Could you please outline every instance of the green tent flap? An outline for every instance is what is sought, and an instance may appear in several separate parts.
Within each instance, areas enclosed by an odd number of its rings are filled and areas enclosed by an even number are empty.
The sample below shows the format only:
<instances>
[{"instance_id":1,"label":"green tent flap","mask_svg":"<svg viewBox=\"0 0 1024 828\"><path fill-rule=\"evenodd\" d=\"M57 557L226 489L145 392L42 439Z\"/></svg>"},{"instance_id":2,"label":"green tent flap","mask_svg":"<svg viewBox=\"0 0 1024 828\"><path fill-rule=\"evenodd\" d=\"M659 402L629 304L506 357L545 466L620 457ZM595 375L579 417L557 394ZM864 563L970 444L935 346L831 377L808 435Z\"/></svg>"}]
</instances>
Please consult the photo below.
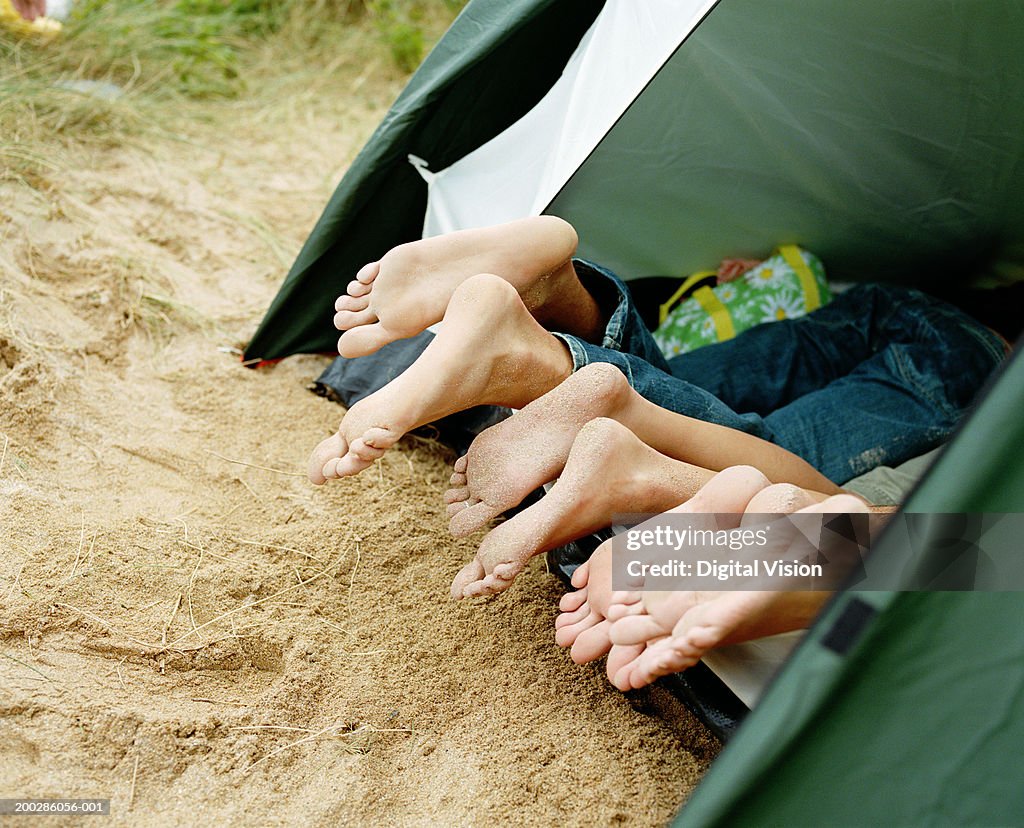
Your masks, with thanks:
<instances>
[{"instance_id":1,"label":"green tent flap","mask_svg":"<svg viewBox=\"0 0 1024 828\"><path fill-rule=\"evenodd\" d=\"M333 302L361 266L380 257L392 247L421 237L427 186L407 160L408 153L421 156L442 167L454 162L510 125L538 101L557 78L570 54L602 7L600 0L476 0L466 7L409 82L340 183L245 352L245 360L270 360L296 353L332 352L338 336L332 325Z\"/></svg>"},{"instance_id":2,"label":"green tent flap","mask_svg":"<svg viewBox=\"0 0 1024 828\"><path fill-rule=\"evenodd\" d=\"M1020 161L1020 136L1024 134L1024 6L1016 2L936 2L932 0L836 0L826 3L803 0L721 0L638 98L548 208L577 227L583 254L624 275L685 274L711 267L730 255L761 256L782 242L798 243L822 257L831 279L929 284L986 274L1021 252L1011 245L1024 239L1024 165Z\"/></svg>"},{"instance_id":3,"label":"green tent flap","mask_svg":"<svg viewBox=\"0 0 1024 828\"><path fill-rule=\"evenodd\" d=\"M679 814L676 826L775 825L1024 825L1024 781L1014 759L1024 735L1024 595L1016 592L928 592L906 593L852 591L840 595L817 622ZM1024 360L1018 353L904 506L912 512L1024 512ZM848 653L840 654L825 644L837 623L862 603L876 609L874 619ZM1022 542L1004 533L985 538L984 551L996 556L1020 556ZM903 537L886 532L871 554L884 558Z\"/></svg>"}]
</instances>

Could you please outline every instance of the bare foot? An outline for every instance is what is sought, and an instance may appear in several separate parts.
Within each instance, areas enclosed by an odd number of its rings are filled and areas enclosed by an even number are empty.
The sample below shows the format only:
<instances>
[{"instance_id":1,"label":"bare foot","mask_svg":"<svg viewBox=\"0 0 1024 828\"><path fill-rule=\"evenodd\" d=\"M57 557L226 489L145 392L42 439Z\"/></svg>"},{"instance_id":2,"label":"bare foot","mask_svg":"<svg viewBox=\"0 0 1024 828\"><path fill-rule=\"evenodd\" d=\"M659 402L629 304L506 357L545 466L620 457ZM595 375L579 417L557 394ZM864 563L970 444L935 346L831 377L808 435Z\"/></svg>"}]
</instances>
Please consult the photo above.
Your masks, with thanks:
<instances>
[{"instance_id":1,"label":"bare foot","mask_svg":"<svg viewBox=\"0 0 1024 828\"><path fill-rule=\"evenodd\" d=\"M556 644L572 647L571 656L578 663L588 662L609 654L608 673L610 677L638 657L649 643L648 639L632 645L613 645L610 635L612 620L630 614L637 614L638 610L631 606L627 613L622 605L628 598L629 604L639 603L640 593L612 593L611 541L606 541L593 553L579 584L574 573L573 584L578 589L563 596L560 605L561 614L556 618ZM767 479L754 468L738 467L726 473L725 485L708 484L701 487L691 500L697 500L690 509L686 504L670 511L726 511L736 497L755 492L768 485ZM708 473L704 479L723 477ZM651 631L651 640L656 639L655 631Z\"/></svg>"},{"instance_id":2,"label":"bare foot","mask_svg":"<svg viewBox=\"0 0 1024 828\"><path fill-rule=\"evenodd\" d=\"M611 566L612 544L610 540L601 544L587 561L574 572L571 582L576 590L565 593L559 604L560 612L555 621L555 639L558 646L569 647L572 660L577 663L591 662L609 653L612 647L610 636L610 623L607 616L611 601ZM620 646L609 669L617 671L638 656L643 649L642 644L631 647Z\"/></svg>"},{"instance_id":3,"label":"bare foot","mask_svg":"<svg viewBox=\"0 0 1024 828\"><path fill-rule=\"evenodd\" d=\"M455 577L451 592L453 598L484 596L503 591L522 570L530 557L610 525L615 514L663 511L687 499L712 477L711 472L664 456L644 444L624 426L611 419L597 418L584 425L574 441L563 471L557 482L543 499L492 530L484 539L475 558Z\"/></svg>"},{"instance_id":4,"label":"bare foot","mask_svg":"<svg viewBox=\"0 0 1024 828\"><path fill-rule=\"evenodd\" d=\"M501 423L484 431L475 439L466 455L457 461L445 498L451 518L450 531L459 538L484 527L491 519L517 505L528 493L559 476L575 437L584 424L599 416L616 420L661 454L715 471L742 463L754 464L773 480L789 480L820 493L819 499L841 491L799 457L759 438L663 409L639 395L618 368L604 362L585 366L562 384Z\"/></svg>"},{"instance_id":5,"label":"bare foot","mask_svg":"<svg viewBox=\"0 0 1024 828\"><path fill-rule=\"evenodd\" d=\"M659 592L614 592L607 613L613 654L618 646L624 648L622 657L616 659L614 668L609 660L608 676L614 686L624 691L645 686L662 676L691 667L712 649L807 627L832 594L824 591L772 591ZM853 495L836 495L818 504L801 489L776 484L753 496L744 510L750 514L789 512L867 512L867 506ZM630 660L624 657L626 652L636 653Z\"/></svg>"},{"instance_id":6,"label":"bare foot","mask_svg":"<svg viewBox=\"0 0 1024 828\"><path fill-rule=\"evenodd\" d=\"M450 529L454 536L463 537L477 531L498 515L516 506L532 491L556 478L562 471L576 436L585 424L598 417L616 418L633 393L620 369L606 363L594 363L584 367L554 389L505 420L485 430L475 439L466 455L457 461L445 498L451 518Z\"/></svg>"},{"instance_id":7,"label":"bare foot","mask_svg":"<svg viewBox=\"0 0 1024 828\"><path fill-rule=\"evenodd\" d=\"M337 343L341 356L356 357L372 353L390 341L414 336L442 319L453 293L466 279L481 273L495 273L515 287L527 308L543 324L559 322L558 329L591 337L604 326L595 302L577 278L571 259L579 239L570 224L554 216L539 216L485 228L460 231L405 244L390 250L380 261L366 264L335 303L335 326L344 332Z\"/></svg>"},{"instance_id":8,"label":"bare foot","mask_svg":"<svg viewBox=\"0 0 1024 828\"><path fill-rule=\"evenodd\" d=\"M507 281L489 274L480 274L464 281L455 291L444 317L445 326L414 364L388 385L352 406L345 415L338 432L320 443L310 457L308 472L311 482L320 485L326 480L355 474L372 464L406 432L447 415L481 404L523 407L567 378L572 368L571 358L561 341L547 333L527 311L515 289Z\"/></svg>"}]
</instances>

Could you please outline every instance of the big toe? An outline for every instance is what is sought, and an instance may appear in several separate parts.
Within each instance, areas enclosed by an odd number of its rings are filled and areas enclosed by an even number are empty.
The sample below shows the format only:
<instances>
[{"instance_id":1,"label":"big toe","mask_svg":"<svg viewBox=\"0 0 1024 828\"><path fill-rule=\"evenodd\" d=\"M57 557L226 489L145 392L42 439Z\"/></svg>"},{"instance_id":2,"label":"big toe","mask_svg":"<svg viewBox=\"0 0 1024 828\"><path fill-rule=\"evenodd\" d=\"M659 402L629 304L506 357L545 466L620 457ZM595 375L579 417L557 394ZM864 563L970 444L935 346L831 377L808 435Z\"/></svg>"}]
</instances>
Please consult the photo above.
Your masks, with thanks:
<instances>
[{"instance_id":1,"label":"big toe","mask_svg":"<svg viewBox=\"0 0 1024 828\"><path fill-rule=\"evenodd\" d=\"M348 447L346 442L339 432L320 442L309 458L307 473L311 482L317 485L323 484L328 477L325 473L325 467L331 459L338 460L347 453ZM335 476L332 470L331 477Z\"/></svg>"},{"instance_id":2,"label":"big toe","mask_svg":"<svg viewBox=\"0 0 1024 828\"><path fill-rule=\"evenodd\" d=\"M385 345L400 338L386 329L381 323L360 325L344 332L338 340L338 351L341 356L348 358L353 358L368 355L375 352Z\"/></svg>"},{"instance_id":3,"label":"big toe","mask_svg":"<svg viewBox=\"0 0 1024 828\"><path fill-rule=\"evenodd\" d=\"M637 662L645 650L644 645L613 645L610 650L606 666L606 673L613 686L624 692L642 686L636 679Z\"/></svg>"},{"instance_id":4,"label":"big toe","mask_svg":"<svg viewBox=\"0 0 1024 828\"><path fill-rule=\"evenodd\" d=\"M608 620L601 620L600 622L580 632L571 646L570 655L573 661L578 664L588 663L597 659L609 652L612 646L608 634L610 626Z\"/></svg>"},{"instance_id":5,"label":"big toe","mask_svg":"<svg viewBox=\"0 0 1024 828\"><path fill-rule=\"evenodd\" d=\"M475 558L465 565L455 577L451 586L451 597L456 600L467 597L466 591L471 585L480 581L485 577L485 573L482 563Z\"/></svg>"}]
</instances>

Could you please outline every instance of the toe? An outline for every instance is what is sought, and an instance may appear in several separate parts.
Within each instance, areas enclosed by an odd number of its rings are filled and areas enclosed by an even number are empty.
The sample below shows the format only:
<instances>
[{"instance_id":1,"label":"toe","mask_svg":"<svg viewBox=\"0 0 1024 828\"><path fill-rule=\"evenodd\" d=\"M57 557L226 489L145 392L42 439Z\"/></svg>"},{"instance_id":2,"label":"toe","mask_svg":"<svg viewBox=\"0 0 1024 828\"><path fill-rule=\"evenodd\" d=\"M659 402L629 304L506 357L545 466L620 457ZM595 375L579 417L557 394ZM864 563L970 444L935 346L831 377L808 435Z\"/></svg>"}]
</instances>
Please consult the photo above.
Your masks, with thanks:
<instances>
[{"instance_id":1,"label":"toe","mask_svg":"<svg viewBox=\"0 0 1024 828\"><path fill-rule=\"evenodd\" d=\"M362 442L368 446L383 451L393 447L394 445L402 435L392 430L380 427L375 427L367 430L362 436Z\"/></svg>"},{"instance_id":2,"label":"toe","mask_svg":"<svg viewBox=\"0 0 1024 828\"><path fill-rule=\"evenodd\" d=\"M377 317L372 308L366 308L358 311L342 310L335 314L334 319L334 327L339 330L344 331L369 324L377 321Z\"/></svg>"},{"instance_id":3,"label":"toe","mask_svg":"<svg viewBox=\"0 0 1024 828\"><path fill-rule=\"evenodd\" d=\"M375 352L385 345L398 338L382 326L381 322L358 326L347 331L341 336L338 342L338 350L340 355L349 358L364 356Z\"/></svg>"},{"instance_id":4,"label":"toe","mask_svg":"<svg viewBox=\"0 0 1024 828\"><path fill-rule=\"evenodd\" d=\"M561 598L559 602L559 610L562 612L572 612L580 608L586 602L587 596L587 589L585 587L581 589L567 592Z\"/></svg>"},{"instance_id":5,"label":"toe","mask_svg":"<svg viewBox=\"0 0 1024 828\"><path fill-rule=\"evenodd\" d=\"M601 621L585 630L581 631L572 646L570 653L572 660L579 664L591 662L601 657L610 651L612 645L609 636L610 623L606 620Z\"/></svg>"},{"instance_id":6,"label":"toe","mask_svg":"<svg viewBox=\"0 0 1024 828\"><path fill-rule=\"evenodd\" d=\"M452 518L460 512L468 508L468 502L454 502L446 505L446 512L450 520Z\"/></svg>"},{"instance_id":7,"label":"toe","mask_svg":"<svg viewBox=\"0 0 1024 828\"><path fill-rule=\"evenodd\" d=\"M492 574L493 578L499 581L503 581L510 584L522 571L524 567L524 563L517 561L502 563L494 567Z\"/></svg>"},{"instance_id":8,"label":"toe","mask_svg":"<svg viewBox=\"0 0 1024 828\"><path fill-rule=\"evenodd\" d=\"M555 634L555 640L557 645L561 647L573 647L579 636L586 631L598 624L603 620L599 615L592 613L589 612L574 623L556 627Z\"/></svg>"},{"instance_id":9,"label":"toe","mask_svg":"<svg viewBox=\"0 0 1024 828\"><path fill-rule=\"evenodd\" d=\"M632 679L637 660L645 650L643 645L613 645L610 650L606 667L607 675L613 686L624 692L634 688Z\"/></svg>"},{"instance_id":10,"label":"toe","mask_svg":"<svg viewBox=\"0 0 1024 828\"><path fill-rule=\"evenodd\" d=\"M573 625L583 620L592 613L589 605L585 602L573 610L563 611L559 613L555 620L555 627L560 628Z\"/></svg>"},{"instance_id":11,"label":"toe","mask_svg":"<svg viewBox=\"0 0 1024 828\"><path fill-rule=\"evenodd\" d=\"M572 585L577 589L581 589L587 586L589 577L590 561L589 559L579 566L573 573L570 580Z\"/></svg>"},{"instance_id":12,"label":"toe","mask_svg":"<svg viewBox=\"0 0 1024 828\"><path fill-rule=\"evenodd\" d=\"M470 496L470 493L468 487L453 487L447 490L444 494L444 499L445 503L451 504L468 500Z\"/></svg>"},{"instance_id":13,"label":"toe","mask_svg":"<svg viewBox=\"0 0 1024 828\"><path fill-rule=\"evenodd\" d=\"M493 567L489 567L485 557L478 554L478 561L483 569L483 577L463 587L463 596L468 597L481 597L495 595L508 589L522 569L522 565L515 562L506 562L500 563Z\"/></svg>"},{"instance_id":14,"label":"toe","mask_svg":"<svg viewBox=\"0 0 1024 828\"><path fill-rule=\"evenodd\" d=\"M642 643L666 635L667 631L651 617L647 615L638 615L620 619L612 625L611 637L612 643L625 645Z\"/></svg>"},{"instance_id":15,"label":"toe","mask_svg":"<svg viewBox=\"0 0 1024 828\"><path fill-rule=\"evenodd\" d=\"M631 685L635 688L643 687L664 676L682 671L694 665L701 656L689 646L680 646L679 640L666 638L658 641L646 649L638 659L631 677Z\"/></svg>"},{"instance_id":16,"label":"toe","mask_svg":"<svg viewBox=\"0 0 1024 828\"><path fill-rule=\"evenodd\" d=\"M641 592L615 591L610 595L607 616L612 622L627 616L641 614L644 610Z\"/></svg>"},{"instance_id":17,"label":"toe","mask_svg":"<svg viewBox=\"0 0 1024 828\"><path fill-rule=\"evenodd\" d=\"M707 624L695 626L688 630L685 636L677 640L677 645L682 649L691 649L703 653L719 645L726 634L724 629L718 625Z\"/></svg>"},{"instance_id":18,"label":"toe","mask_svg":"<svg viewBox=\"0 0 1024 828\"><path fill-rule=\"evenodd\" d=\"M498 594L506 589L511 585L511 581L492 573L486 576L481 580L467 586L464 591L466 597L486 597Z\"/></svg>"},{"instance_id":19,"label":"toe","mask_svg":"<svg viewBox=\"0 0 1024 828\"><path fill-rule=\"evenodd\" d=\"M364 461L372 462L380 458L385 453L385 449L369 445L364 438L358 438L352 442L349 448L349 453Z\"/></svg>"},{"instance_id":20,"label":"toe","mask_svg":"<svg viewBox=\"0 0 1024 828\"><path fill-rule=\"evenodd\" d=\"M353 312L365 310L369 304L368 296L354 297L347 294L343 294L336 299L335 308L336 312L347 311Z\"/></svg>"},{"instance_id":21,"label":"toe","mask_svg":"<svg viewBox=\"0 0 1024 828\"><path fill-rule=\"evenodd\" d=\"M462 570L458 573L453 581L451 588L451 597L455 599L459 599L467 597L465 591L468 586L481 580L485 575L484 569L482 563L475 558L465 565Z\"/></svg>"},{"instance_id":22,"label":"toe","mask_svg":"<svg viewBox=\"0 0 1024 828\"><path fill-rule=\"evenodd\" d=\"M460 511L452 517L449 528L452 535L457 538L465 537L477 531L487 525L491 520L499 515L503 510L490 504L480 501Z\"/></svg>"},{"instance_id":23,"label":"toe","mask_svg":"<svg viewBox=\"0 0 1024 828\"><path fill-rule=\"evenodd\" d=\"M337 462L334 476L338 478L346 477L354 475L364 470L373 464L374 460L366 460L351 452L349 452Z\"/></svg>"},{"instance_id":24,"label":"toe","mask_svg":"<svg viewBox=\"0 0 1024 828\"><path fill-rule=\"evenodd\" d=\"M463 474L466 472L468 464L468 455L463 455L457 459L454 465L454 470L456 473Z\"/></svg>"},{"instance_id":25,"label":"toe","mask_svg":"<svg viewBox=\"0 0 1024 828\"><path fill-rule=\"evenodd\" d=\"M310 481L317 485L321 484L332 475L325 473L325 468L332 459L336 461L346 454L348 446L341 433L335 433L319 443L310 456L307 471Z\"/></svg>"},{"instance_id":26,"label":"toe","mask_svg":"<svg viewBox=\"0 0 1024 828\"><path fill-rule=\"evenodd\" d=\"M366 284L357 280L350 281L345 289L348 295L355 297L365 296L370 292L371 288L369 284Z\"/></svg>"},{"instance_id":27,"label":"toe","mask_svg":"<svg viewBox=\"0 0 1024 828\"><path fill-rule=\"evenodd\" d=\"M452 487L462 487L467 485L468 481L466 474L455 471L451 476L449 482Z\"/></svg>"},{"instance_id":28,"label":"toe","mask_svg":"<svg viewBox=\"0 0 1024 828\"><path fill-rule=\"evenodd\" d=\"M365 264L356 274L356 280L363 284L369 285L378 276L380 269L380 261Z\"/></svg>"}]
</instances>

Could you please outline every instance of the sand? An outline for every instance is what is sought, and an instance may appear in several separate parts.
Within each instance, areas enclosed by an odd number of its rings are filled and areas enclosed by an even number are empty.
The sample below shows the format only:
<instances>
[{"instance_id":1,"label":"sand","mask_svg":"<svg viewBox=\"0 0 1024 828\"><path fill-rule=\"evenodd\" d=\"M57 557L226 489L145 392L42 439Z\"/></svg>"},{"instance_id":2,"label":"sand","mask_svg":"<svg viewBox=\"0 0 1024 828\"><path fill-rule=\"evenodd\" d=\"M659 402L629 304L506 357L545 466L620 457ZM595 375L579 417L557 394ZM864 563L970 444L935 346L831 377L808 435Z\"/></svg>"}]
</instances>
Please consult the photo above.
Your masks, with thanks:
<instances>
[{"instance_id":1,"label":"sand","mask_svg":"<svg viewBox=\"0 0 1024 828\"><path fill-rule=\"evenodd\" d=\"M510 591L490 601L454 603L447 598L450 579L472 555L481 535L454 542L447 533L442 496L454 457L437 443L410 437L360 477L315 489L303 475L308 450L336 427L343 410L306 389L327 360L304 355L258 371L241 368L235 349L250 336L341 173L395 92L394 83L377 94L302 110L290 132L251 113L194 128L191 143L147 138L87 159L68 149L69 164L49 175L0 179L0 796L110 797L114 824L659 825L668 820L717 752L717 741L659 688L623 696L608 685L600 665L576 666L552 641L559 585L538 560Z\"/></svg>"}]
</instances>

